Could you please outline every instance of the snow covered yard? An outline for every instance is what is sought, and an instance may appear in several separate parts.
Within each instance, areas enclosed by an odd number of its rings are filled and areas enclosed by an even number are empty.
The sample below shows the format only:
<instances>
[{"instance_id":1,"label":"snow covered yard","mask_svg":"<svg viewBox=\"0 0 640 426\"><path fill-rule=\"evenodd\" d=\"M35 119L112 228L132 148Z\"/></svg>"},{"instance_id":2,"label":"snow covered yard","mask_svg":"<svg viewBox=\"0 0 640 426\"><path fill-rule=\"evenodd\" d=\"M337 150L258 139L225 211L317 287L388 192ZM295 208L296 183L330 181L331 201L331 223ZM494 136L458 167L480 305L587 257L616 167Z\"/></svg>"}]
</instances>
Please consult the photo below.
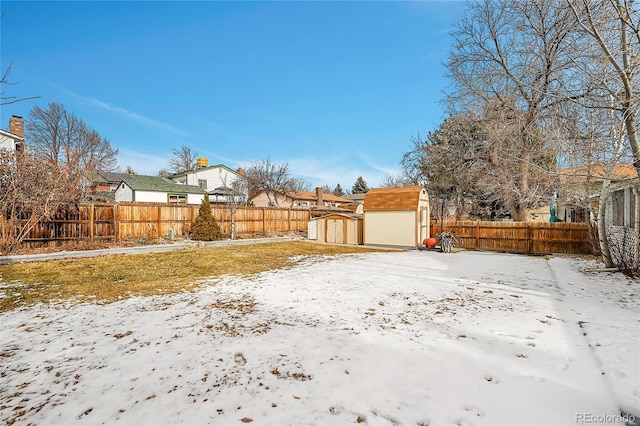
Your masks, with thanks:
<instances>
[{"instance_id":1,"label":"snow covered yard","mask_svg":"<svg viewBox=\"0 0 640 426\"><path fill-rule=\"evenodd\" d=\"M0 421L6 424L99 424L148 425L171 424L251 424L488 425L569 425L587 423L625 424L621 411L640 415L640 330L639 283L614 273L583 274L588 262L574 259L533 257L473 252L450 254L413 251L306 258L292 268L263 273L248 279L225 276L193 293L123 300L109 305L86 304L30 307L0 315Z\"/></svg>"}]
</instances>

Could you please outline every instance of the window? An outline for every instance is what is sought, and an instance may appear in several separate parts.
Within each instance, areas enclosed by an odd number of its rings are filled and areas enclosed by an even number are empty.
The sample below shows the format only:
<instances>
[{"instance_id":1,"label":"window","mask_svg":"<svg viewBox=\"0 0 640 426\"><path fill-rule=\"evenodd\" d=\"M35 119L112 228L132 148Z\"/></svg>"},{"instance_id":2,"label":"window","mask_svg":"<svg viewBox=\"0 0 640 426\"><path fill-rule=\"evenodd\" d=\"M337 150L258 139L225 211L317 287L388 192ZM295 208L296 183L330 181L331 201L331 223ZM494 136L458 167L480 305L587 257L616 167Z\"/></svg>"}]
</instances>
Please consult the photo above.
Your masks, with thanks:
<instances>
[{"instance_id":1,"label":"window","mask_svg":"<svg viewBox=\"0 0 640 426\"><path fill-rule=\"evenodd\" d=\"M202 189L206 191L207 189L207 180L201 179L199 179L198 182L198 186Z\"/></svg>"},{"instance_id":2,"label":"window","mask_svg":"<svg viewBox=\"0 0 640 426\"><path fill-rule=\"evenodd\" d=\"M612 198L612 224L618 226L625 226L624 219L624 190L618 190L613 193Z\"/></svg>"},{"instance_id":3,"label":"window","mask_svg":"<svg viewBox=\"0 0 640 426\"><path fill-rule=\"evenodd\" d=\"M183 194L169 194L168 197L168 202L171 203L186 204L187 202L187 196Z\"/></svg>"},{"instance_id":4,"label":"window","mask_svg":"<svg viewBox=\"0 0 640 426\"><path fill-rule=\"evenodd\" d=\"M587 209L582 207L575 207L571 209L570 214L571 222L576 223L588 223L589 221L589 213Z\"/></svg>"}]
</instances>

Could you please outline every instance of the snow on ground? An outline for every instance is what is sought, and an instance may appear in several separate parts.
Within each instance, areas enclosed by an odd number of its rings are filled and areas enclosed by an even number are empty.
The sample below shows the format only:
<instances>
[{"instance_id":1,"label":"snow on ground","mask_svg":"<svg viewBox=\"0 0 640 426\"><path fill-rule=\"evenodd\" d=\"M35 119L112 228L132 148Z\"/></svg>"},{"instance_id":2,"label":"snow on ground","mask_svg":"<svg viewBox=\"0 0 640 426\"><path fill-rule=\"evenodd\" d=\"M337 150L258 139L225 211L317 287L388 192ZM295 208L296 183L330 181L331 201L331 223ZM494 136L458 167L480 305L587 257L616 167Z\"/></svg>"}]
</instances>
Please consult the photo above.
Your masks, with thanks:
<instances>
[{"instance_id":1,"label":"snow on ground","mask_svg":"<svg viewBox=\"0 0 640 426\"><path fill-rule=\"evenodd\" d=\"M586 423L624 424L627 419L619 413L640 414L640 310L638 303L640 284L618 274L581 272L587 263L578 259L533 257L475 252L447 253L409 251L301 259L295 267L264 273L250 278L224 277L194 293L124 300L109 305L87 304L30 307L0 315L0 421L6 424L115 424L131 425L218 424L329 425L360 423L374 425L568 425Z\"/></svg>"}]
</instances>

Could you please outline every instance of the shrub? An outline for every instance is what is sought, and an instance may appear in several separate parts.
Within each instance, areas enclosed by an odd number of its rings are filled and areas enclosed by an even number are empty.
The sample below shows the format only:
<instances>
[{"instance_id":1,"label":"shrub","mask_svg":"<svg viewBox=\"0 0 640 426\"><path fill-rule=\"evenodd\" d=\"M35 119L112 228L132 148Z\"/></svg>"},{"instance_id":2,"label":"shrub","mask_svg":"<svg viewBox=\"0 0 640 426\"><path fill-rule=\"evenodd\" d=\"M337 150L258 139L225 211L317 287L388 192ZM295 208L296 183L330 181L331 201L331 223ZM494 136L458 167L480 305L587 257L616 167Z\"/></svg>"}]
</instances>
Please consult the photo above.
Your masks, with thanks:
<instances>
[{"instance_id":1,"label":"shrub","mask_svg":"<svg viewBox=\"0 0 640 426\"><path fill-rule=\"evenodd\" d=\"M213 216L208 194L205 194L205 197L200 206L199 213L191 225L191 235L194 240L207 241L211 241L220 239L220 227L215 217Z\"/></svg>"}]
</instances>

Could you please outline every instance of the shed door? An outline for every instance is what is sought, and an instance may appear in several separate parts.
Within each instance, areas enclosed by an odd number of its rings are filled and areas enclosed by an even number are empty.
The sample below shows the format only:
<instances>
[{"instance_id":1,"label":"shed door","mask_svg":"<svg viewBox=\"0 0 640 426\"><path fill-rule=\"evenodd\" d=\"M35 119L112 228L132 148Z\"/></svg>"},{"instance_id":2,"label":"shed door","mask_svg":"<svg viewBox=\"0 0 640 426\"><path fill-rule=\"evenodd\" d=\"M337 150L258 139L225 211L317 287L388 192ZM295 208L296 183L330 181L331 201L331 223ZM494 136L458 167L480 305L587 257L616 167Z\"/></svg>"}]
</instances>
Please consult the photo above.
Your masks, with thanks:
<instances>
[{"instance_id":1,"label":"shed door","mask_svg":"<svg viewBox=\"0 0 640 426\"><path fill-rule=\"evenodd\" d=\"M313 220L308 222L308 239L311 240L317 240L317 220Z\"/></svg>"},{"instance_id":2,"label":"shed door","mask_svg":"<svg viewBox=\"0 0 640 426\"><path fill-rule=\"evenodd\" d=\"M430 226L428 214L428 207L422 207L419 212L419 222L418 226L419 228L417 245L420 246L424 240L424 239L429 238L430 230L429 228Z\"/></svg>"},{"instance_id":3,"label":"shed door","mask_svg":"<svg viewBox=\"0 0 640 426\"><path fill-rule=\"evenodd\" d=\"M326 231L327 235L327 242L332 243L337 243L344 244L343 220L334 219L327 219L327 227Z\"/></svg>"}]
</instances>

